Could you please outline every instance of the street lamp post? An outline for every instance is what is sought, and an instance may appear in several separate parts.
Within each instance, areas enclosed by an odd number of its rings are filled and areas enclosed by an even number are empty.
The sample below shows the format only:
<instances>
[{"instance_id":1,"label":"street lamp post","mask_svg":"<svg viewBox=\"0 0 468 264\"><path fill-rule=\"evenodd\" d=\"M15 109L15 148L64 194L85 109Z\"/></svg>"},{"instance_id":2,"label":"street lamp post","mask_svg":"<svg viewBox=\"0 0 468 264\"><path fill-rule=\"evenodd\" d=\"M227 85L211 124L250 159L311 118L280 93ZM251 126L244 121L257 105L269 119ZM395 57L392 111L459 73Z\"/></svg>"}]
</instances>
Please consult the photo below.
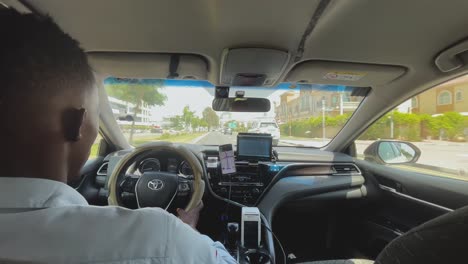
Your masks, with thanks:
<instances>
[{"instance_id":1,"label":"street lamp post","mask_svg":"<svg viewBox=\"0 0 468 264\"><path fill-rule=\"evenodd\" d=\"M343 94L341 91L340 96L340 115L343 115Z\"/></svg>"},{"instance_id":2,"label":"street lamp post","mask_svg":"<svg viewBox=\"0 0 468 264\"><path fill-rule=\"evenodd\" d=\"M326 134L325 121L325 100L323 97L322 102L322 129L323 141L325 141Z\"/></svg>"},{"instance_id":3,"label":"street lamp post","mask_svg":"<svg viewBox=\"0 0 468 264\"><path fill-rule=\"evenodd\" d=\"M390 116L388 117L390 120L390 138L393 139L394 137L394 124L393 115L393 111L392 111Z\"/></svg>"}]
</instances>

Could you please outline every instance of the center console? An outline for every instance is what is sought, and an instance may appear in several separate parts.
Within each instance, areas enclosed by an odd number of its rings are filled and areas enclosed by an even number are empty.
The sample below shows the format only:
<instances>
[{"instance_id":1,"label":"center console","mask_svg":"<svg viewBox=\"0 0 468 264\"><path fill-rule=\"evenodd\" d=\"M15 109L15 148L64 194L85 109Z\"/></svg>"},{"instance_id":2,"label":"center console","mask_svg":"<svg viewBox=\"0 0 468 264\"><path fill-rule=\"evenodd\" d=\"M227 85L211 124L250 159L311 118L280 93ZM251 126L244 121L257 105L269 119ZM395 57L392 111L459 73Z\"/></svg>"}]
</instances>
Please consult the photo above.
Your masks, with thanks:
<instances>
[{"instance_id":1,"label":"center console","mask_svg":"<svg viewBox=\"0 0 468 264\"><path fill-rule=\"evenodd\" d=\"M226 145L220 146L220 150L216 158L208 157L207 166L209 180L211 189L220 197L231 200L246 206L254 206L272 179L279 172L279 166L274 163L275 159L272 154L272 139L270 135L261 134L239 133L237 140L237 153L234 153L231 145ZM216 160L219 156L219 162Z\"/></svg>"},{"instance_id":2,"label":"center console","mask_svg":"<svg viewBox=\"0 0 468 264\"><path fill-rule=\"evenodd\" d=\"M208 176L210 179L210 184L213 191L219 196L242 204L248 206L254 206L259 198L278 171L277 168L279 166L269 163L253 163L237 161L235 165L236 167L236 173L229 175L223 175L219 168L214 168L208 169Z\"/></svg>"},{"instance_id":3,"label":"center console","mask_svg":"<svg viewBox=\"0 0 468 264\"><path fill-rule=\"evenodd\" d=\"M242 207L241 212L232 210L229 213L225 212L221 218L226 225L226 229L222 232L224 236L224 244L228 251L241 263L255 264L274 263L274 250L266 245L271 244L270 238L262 241L267 231L263 226L259 209L255 207L262 195L282 166L277 164L272 149L272 139L270 135L242 133L238 135L237 152L235 152L232 145L225 145L219 146L219 151L204 152L209 187L218 197Z\"/></svg>"}]
</instances>

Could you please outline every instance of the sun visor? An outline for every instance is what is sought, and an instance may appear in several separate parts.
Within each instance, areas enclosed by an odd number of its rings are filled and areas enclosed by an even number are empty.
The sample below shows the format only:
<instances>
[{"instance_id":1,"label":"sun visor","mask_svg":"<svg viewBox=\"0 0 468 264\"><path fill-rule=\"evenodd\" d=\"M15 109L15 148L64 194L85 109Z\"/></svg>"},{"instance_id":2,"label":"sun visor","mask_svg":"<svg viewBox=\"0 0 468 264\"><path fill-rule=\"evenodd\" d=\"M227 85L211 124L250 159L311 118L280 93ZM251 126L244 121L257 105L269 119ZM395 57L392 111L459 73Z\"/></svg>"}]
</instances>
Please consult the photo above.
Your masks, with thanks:
<instances>
[{"instance_id":1,"label":"sun visor","mask_svg":"<svg viewBox=\"0 0 468 264\"><path fill-rule=\"evenodd\" d=\"M226 49L223 51L220 75L220 85L231 86L272 86L278 83L279 78L283 73L290 59L290 54L287 52L282 50L262 48L235 48L233 49Z\"/></svg>"},{"instance_id":2,"label":"sun visor","mask_svg":"<svg viewBox=\"0 0 468 264\"><path fill-rule=\"evenodd\" d=\"M208 76L208 66L207 62L203 57L195 55L179 54L170 54L111 52L89 52L88 57L94 70L103 75L124 78L141 78L164 79L186 79L207 80Z\"/></svg>"},{"instance_id":3,"label":"sun visor","mask_svg":"<svg viewBox=\"0 0 468 264\"><path fill-rule=\"evenodd\" d=\"M306 83L342 85L360 87L372 87L386 84L405 74L405 68L397 66L366 64L339 62L310 60L298 63L289 71L285 78L284 82L295 82Z\"/></svg>"}]
</instances>

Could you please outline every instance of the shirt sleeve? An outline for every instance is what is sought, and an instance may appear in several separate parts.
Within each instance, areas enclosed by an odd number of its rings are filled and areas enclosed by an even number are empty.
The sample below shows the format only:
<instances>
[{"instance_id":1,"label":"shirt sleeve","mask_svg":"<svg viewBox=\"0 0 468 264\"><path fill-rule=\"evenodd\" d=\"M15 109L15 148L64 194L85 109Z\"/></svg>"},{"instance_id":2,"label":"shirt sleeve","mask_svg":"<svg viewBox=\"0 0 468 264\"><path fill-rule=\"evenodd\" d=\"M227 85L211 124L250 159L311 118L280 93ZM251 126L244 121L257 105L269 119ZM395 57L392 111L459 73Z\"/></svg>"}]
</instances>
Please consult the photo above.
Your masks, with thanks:
<instances>
[{"instance_id":1,"label":"shirt sleeve","mask_svg":"<svg viewBox=\"0 0 468 264\"><path fill-rule=\"evenodd\" d=\"M168 229L169 234L168 249L168 256L172 263L195 263L218 264L231 264L238 263L229 253L220 242L215 242L207 236L201 234L183 222L175 216L170 215Z\"/></svg>"},{"instance_id":2,"label":"shirt sleeve","mask_svg":"<svg viewBox=\"0 0 468 264\"><path fill-rule=\"evenodd\" d=\"M203 239L210 243L212 247L216 250L218 257L217 263L224 264L224 263L229 264L234 264L238 263L230 254L223 245L223 244L217 241L216 242L214 241L209 237L205 235L201 235Z\"/></svg>"}]
</instances>

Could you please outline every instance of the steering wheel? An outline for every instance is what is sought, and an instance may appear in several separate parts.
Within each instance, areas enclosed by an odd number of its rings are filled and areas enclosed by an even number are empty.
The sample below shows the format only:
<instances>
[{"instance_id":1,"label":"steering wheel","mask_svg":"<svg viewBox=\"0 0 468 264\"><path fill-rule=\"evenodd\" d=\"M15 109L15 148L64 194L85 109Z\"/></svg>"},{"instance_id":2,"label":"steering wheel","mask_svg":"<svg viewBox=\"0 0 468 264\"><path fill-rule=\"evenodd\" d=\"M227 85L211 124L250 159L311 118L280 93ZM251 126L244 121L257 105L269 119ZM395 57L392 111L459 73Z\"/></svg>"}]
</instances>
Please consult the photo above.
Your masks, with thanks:
<instances>
[{"instance_id":1,"label":"steering wheel","mask_svg":"<svg viewBox=\"0 0 468 264\"><path fill-rule=\"evenodd\" d=\"M169 142L152 142L138 147L121 159L116 165L109 178L109 192L108 201L109 205L114 205L123 206L120 197L120 188L125 191L135 194L139 208L146 207L159 207L167 210L177 195L187 195L191 192L191 197L185 209L187 211L192 209L200 203L204 193L205 185L203 179L203 175L204 171L200 162L193 152L183 145L175 145ZM139 155L151 151L168 151L179 155L188 162L193 171L194 180L190 180L176 173L164 172L145 172L139 177L126 176L126 171Z\"/></svg>"}]
</instances>

